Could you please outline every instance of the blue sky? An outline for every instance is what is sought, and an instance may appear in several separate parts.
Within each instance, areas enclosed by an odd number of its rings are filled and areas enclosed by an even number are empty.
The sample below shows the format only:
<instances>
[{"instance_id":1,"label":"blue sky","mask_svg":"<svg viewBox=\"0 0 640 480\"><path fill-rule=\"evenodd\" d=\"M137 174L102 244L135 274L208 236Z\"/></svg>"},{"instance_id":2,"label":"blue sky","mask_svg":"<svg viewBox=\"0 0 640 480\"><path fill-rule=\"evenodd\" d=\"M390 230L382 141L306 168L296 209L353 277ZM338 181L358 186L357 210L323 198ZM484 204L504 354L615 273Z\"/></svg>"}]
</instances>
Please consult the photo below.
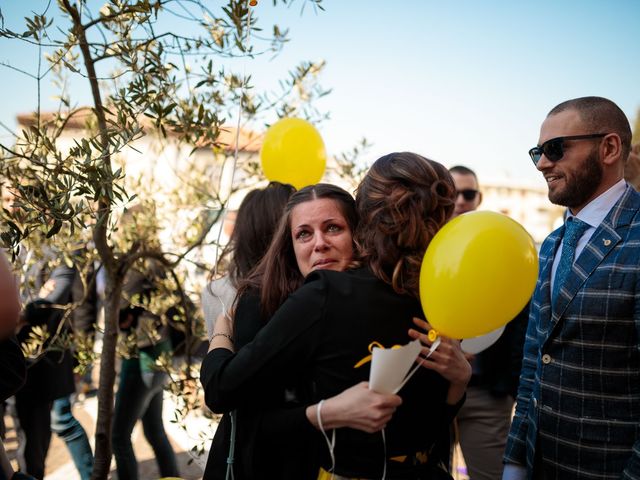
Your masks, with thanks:
<instances>
[{"instance_id":1,"label":"blue sky","mask_svg":"<svg viewBox=\"0 0 640 480\"><path fill-rule=\"evenodd\" d=\"M324 0L325 11L314 12L308 5L300 16L301 1L288 8L273 9L271 0L260 0L255 12L265 25L275 22L290 28L291 41L277 59L246 64L259 87L270 87L300 60L327 60L327 67L320 82L334 91L317 105L331 113L331 119L319 128L331 154L348 148L364 135L373 145L366 159L371 160L391 151L412 150L448 165L464 164L476 169L481 178L502 177L539 181L539 177L526 152L537 143L540 124L551 107L564 100L585 95L602 95L615 101L634 122L640 104L640 0L590 0L540 1ZM36 108L35 82L1 67L0 84L5 98L0 120L13 127L15 114ZM33 71L36 65L34 51L28 54L19 46L0 38L0 60ZM39 10L44 2L0 0L7 27L16 27L25 9ZM85 87L76 88L76 99L88 98Z\"/></svg>"}]
</instances>

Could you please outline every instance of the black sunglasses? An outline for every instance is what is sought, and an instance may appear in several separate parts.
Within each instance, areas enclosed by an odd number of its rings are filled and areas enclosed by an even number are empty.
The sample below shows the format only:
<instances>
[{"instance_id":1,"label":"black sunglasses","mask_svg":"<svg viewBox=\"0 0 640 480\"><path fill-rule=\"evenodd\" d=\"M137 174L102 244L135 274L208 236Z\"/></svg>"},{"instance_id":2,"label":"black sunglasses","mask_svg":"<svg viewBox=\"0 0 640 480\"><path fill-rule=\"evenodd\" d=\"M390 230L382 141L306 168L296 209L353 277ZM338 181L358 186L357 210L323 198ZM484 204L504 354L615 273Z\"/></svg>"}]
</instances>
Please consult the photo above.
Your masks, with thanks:
<instances>
[{"instance_id":1,"label":"black sunglasses","mask_svg":"<svg viewBox=\"0 0 640 480\"><path fill-rule=\"evenodd\" d=\"M608 133L599 133L597 134L592 134L571 136L559 137L548 140L541 145L533 148L529 150L529 154L534 164L537 165L542 155L544 154L550 162L557 162L562 158L564 153L564 141L582 140L605 137Z\"/></svg>"},{"instance_id":2,"label":"black sunglasses","mask_svg":"<svg viewBox=\"0 0 640 480\"><path fill-rule=\"evenodd\" d=\"M478 193L478 190L472 189L463 189L465 190L461 190L457 191L456 197L460 195L462 195L465 201L471 201L475 199Z\"/></svg>"}]
</instances>

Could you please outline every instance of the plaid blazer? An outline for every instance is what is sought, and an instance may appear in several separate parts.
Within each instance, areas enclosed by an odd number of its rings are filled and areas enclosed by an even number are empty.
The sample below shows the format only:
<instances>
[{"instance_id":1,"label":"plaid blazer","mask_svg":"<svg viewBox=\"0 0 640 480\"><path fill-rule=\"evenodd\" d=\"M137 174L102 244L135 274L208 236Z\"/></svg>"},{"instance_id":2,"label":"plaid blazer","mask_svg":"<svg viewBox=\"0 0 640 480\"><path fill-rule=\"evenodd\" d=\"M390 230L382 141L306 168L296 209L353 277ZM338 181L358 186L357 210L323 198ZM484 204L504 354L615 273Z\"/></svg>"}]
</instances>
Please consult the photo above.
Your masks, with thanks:
<instances>
[{"instance_id":1,"label":"plaid blazer","mask_svg":"<svg viewBox=\"0 0 640 480\"><path fill-rule=\"evenodd\" d=\"M541 246L539 276L532 300L515 413L505 453L505 462L526 465L530 479L537 450L544 463L546 478L561 479L599 479L640 478L640 195L627 185L625 192L598 227L574 264L572 273L561 288L555 305L551 305L550 278L554 255L561 242L564 226L553 232Z\"/></svg>"}]
</instances>

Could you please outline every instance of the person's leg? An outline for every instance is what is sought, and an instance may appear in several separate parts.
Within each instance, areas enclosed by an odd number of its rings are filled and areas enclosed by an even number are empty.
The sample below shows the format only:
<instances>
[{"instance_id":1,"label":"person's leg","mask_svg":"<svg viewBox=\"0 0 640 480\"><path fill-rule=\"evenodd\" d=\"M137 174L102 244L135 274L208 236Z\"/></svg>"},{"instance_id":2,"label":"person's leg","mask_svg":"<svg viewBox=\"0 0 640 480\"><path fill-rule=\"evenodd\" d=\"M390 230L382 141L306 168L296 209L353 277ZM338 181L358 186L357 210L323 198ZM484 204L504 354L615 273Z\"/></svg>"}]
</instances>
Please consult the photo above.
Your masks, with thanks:
<instances>
[{"instance_id":1,"label":"person's leg","mask_svg":"<svg viewBox=\"0 0 640 480\"><path fill-rule=\"evenodd\" d=\"M90 479L93 467L93 456L87 435L83 427L73 415L71 408L70 396L66 396L55 400L51 411L51 430L64 440L82 480L86 480Z\"/></svg>"},{"instance_id":2,"label":"person's leg","mask_svg":"<svg viewBox=\"0 0 640 480\"><path fill-rule=\"evenodd\" d=\"M39 479L44 479L45 461L49 446L51 436L50 423L50 418L51 402L30 402L23 399L16 399L16 410L18 418L18 425L16 425L19 440L18 457L20 469Z\"/></svg>"},{"instance_id":3,"label":"person's leg","mask_svg":"<svg viewBox=\"0 0 640 480\"><path fill-rule=\"evenodd\" d=\"M137 421L143 414L145 403L145 387L141 377L139 363L136 358L123 360L121 368L119 386L117 391L112 428L112 447L116 463L118 480L138 480L138 467L131 439L132 432Z\"/></svg>"},{"instance_id":4,"label":"person's leg","mask_svg":"<svg viewBox=\"0 0 640 480\"><path fill-rule=\"evenodd\" d=\"M4 440L6 437L6 427L4 419L5 414L6 410L6 405L4 401L3 401L1 402L0 403L0 440Z\"/></svg>"},{"instance_id":5,"label":"person's leg","mask_svg":"<svg viewBox=\"0 0 640 480\"><path fill-rule=\"evenodd\" d=\"M154 451L160 472L162 477L179 477L176 457L168 438L163 425L162 415L164 386L166 382L166 374L159 372L154 372L150 383L147 379L147 385L151 384L148 393L148 402L142 418L144 434Z\"/></svg>"},{"instance_id":6,"label":"person's leg","mask_svg":"<svg viewBox=\"0 0 640 480\"><path fill-rule=\"evenodd\" d=\"M513 401L510 396L498 397L492 396L489 391L481 387L470 387L467 391L467 398L457 417L459 439L469 477L474 480L501 480L503 467L502 459L510 426Z\"/></svg>"},{"instance_id":7,"label":"person's leg","mask_svg":"<svg viewBox=\"0 0 640 480\"><path fill-rule=\"evenodd\" d=\"M5 451L2 441L0 439L0 480L10 480L14 473L13 468Z\"/></svg>"}]
</instances>

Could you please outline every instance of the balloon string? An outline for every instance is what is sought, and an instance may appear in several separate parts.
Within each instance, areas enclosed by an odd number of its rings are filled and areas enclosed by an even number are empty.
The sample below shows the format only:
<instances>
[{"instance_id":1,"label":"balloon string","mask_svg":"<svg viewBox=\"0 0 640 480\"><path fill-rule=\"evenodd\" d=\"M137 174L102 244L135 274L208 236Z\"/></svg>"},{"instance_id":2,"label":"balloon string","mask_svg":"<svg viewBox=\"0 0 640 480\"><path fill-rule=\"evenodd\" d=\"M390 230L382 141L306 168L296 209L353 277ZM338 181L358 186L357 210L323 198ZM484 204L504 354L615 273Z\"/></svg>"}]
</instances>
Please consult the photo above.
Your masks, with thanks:
<instances>
[{"instance_id":1,"label":"balloon string","mask_svg":"<svg viewBox=\"0 0 640 480\"><path fill-rule=\"evenodd\" d=\"M226 205L222 212L220 228L216 241L216 249L214 265L214 278L217 277L218 269L218 264L219 246L224 228L224 224L228 210L227 206L232 193L238 161L240 130L242 116L246 68L246 57L242 64L242 79L235 135L235 140L231 178L229 185L229 191L226 200ZM251 13L252 9L248 7L246 30L244 41L244 45L245 53L248 49L251 21ZM218 192L222 191L222 183L224 178L224 174L226 159L222 166L218 187Z\"/></svg>"},{"instance_id":2,"label":"balloon string","mask_svg":"<svg viewBox=\"0 0 640 480\"><path fill-rule=\"evenodd\" d=\"M235 177L239 147L239 138L243 104L244 80L246 69L246 58L243 64L243 81L241 87L241 92L238 112L238 116L236 130L232 174L228 197L230 197L232 192ZM231 423L230 446L227 462L226 479L235 479L233 467L234 461L234 452L236 440L236 420L235 415L236 411L230 412ZM229 208L225 207L222 214L221 225L218 235L217 242L219 246L222 233L224 229L224 223ZM247 24L247 30L245 40L245 49L247 51L250 27L251 9L248 7ZM217 276L218 262L218 248L216 248L216 254L214 270L214 277ZM223 163L218 190L219 193L221 189L224 170L224 161ZM223 312L225 307L223 303ZM228 204L229 198L226 199Z\"/></svg>"},{"instance_id":3,"label":"balloon string","mask_svg":"<svg viewBox=\"0 0 640 480\"><path fill-rule=\"evenodd\" d=\"M233 186L235 177L239 148L239 143L241 123L243 104L245 80L246 68L246 57L243 66L243 72L239 105L238 115L236 128L236 132L234 154L234 159L231 182L231 186ZM245 52L248 51L251 20L251 13L252 9L248 8L246 31L244 42Z\"/></svg>"},{"instance_id":4,"label":"balloon string","mask_svg":"<svg viewBox=\"0 0 640 480\"><path fill-rule=\"evenodd\" d=\"M383 444L383 459L384 457L383 469L382 480L386 480L387 470L387 451L386 436L384 427L381 431Z\"/></svg>"},{"instance_id":5,"label":"balloon string","mask_svg":"<svg viewBox=\"0 0 640 480\"><path fill-rule=\"evenodd\" d=\"M405 378L401 384L392 392L396 395L408 381L423 364L425 360L429 358L436 350L441 343L441 338L437 337L430 347L429 351L425 357L413 368Z\"/></svg>"}]
</instances>

